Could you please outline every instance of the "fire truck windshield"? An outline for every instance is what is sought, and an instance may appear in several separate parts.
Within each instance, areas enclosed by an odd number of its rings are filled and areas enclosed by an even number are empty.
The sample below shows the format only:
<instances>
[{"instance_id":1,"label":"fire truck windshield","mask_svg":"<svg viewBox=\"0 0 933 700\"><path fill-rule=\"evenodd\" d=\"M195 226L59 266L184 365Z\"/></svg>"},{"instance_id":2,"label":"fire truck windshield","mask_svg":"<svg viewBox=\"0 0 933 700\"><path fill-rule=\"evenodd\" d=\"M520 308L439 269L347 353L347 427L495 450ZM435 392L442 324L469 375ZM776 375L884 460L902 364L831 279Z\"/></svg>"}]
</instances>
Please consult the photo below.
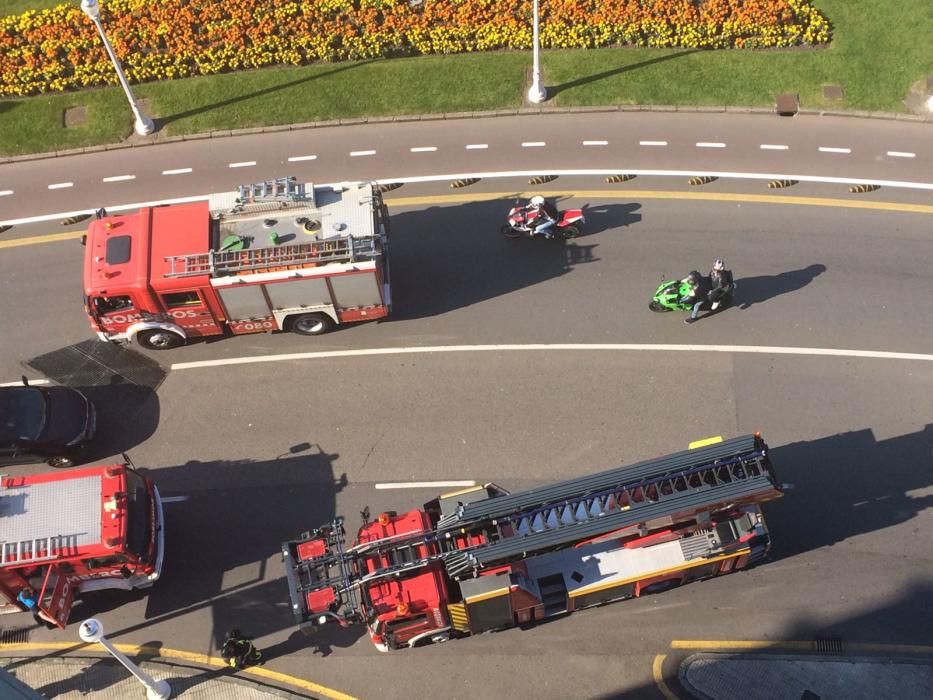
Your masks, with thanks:
<instances>
[{"instance_id":1,"label":"fire truck windshield","mask_svg":"<svg viewBox=\"0 0 933 700\"><path fill-rule=\"evenodd\" d=\"M150 496L143 478L131 469L127 469L126 473L127 495L127 522L126 545L127 550L138 557L142 561L148 561L149 555L149 545L151 537L150 504Z\"/></svg>"}]
</instances>

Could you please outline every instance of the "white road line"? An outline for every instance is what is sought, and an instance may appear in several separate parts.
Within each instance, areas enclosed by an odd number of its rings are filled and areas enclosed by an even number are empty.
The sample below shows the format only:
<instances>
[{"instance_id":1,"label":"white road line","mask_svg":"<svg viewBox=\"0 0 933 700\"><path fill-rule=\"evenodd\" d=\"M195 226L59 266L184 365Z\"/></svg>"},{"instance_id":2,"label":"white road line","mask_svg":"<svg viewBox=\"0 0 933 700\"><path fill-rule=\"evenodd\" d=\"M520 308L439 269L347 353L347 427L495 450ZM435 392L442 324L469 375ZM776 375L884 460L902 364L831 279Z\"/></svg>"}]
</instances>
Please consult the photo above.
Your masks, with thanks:
<instances>
[{"instance_id":1,"label":"white road line","mask_svg":"<svg viewBox=\"0 0 933 700\"><path fill-rule=\"evenodd\" d=\"M14 194L14 190L0 190L0 196L8 196Z\"/></svg>"},{"instance_id":2,"label":"white road line","mask_svg":"<svg viewBox=\"0 0 933 700\"><path fill-rule=\"evenodd\" d=\"M317 159L317 155L306 155L304 156L300 156L290 157L286 160L289 162L293 162L312 161Z\"/></svg>"},{"instance_id":3,"label":"white road line","mask_svg":"<svg viewBox=\"0 0 933 700\"><path fill-rule=\"evenodd\" d=\"M702 148L726 148L726 144L721 142L697 142L695 147Z\"/></svg>"},{"instance_id":4,"label":"white road line","mask_svg":"<svg viewBox=\"0 0 933 700\"><path fill-rule=\"evenodd\" d=\"M522 142L521 147L526 148L545 147L547 142L539 141L530 141L528 142Z\"/></svg>"},{"instance_id":5,"label":"white road line","mask_svg":"<svg viewBox=\"0 0 933 700\"><path fill-rule=\"evenodd\" d=\"M653 146L651 147L657 146L661 147L669 145L667 141L656 141L646 140L644 141L639 141L639 145L644 146Z\"/></svg>"},{"instance_id":6,"label":"white road line","mask_svg":"<svg viewBox=\"0 0 933 700\"><path fill-rule=\"evenodd\" d=\"M844 349L770 346L662 344L506 344L502 345L470 345L395 347L352 350L293 353L185 362L171 365L171 370L198 369L212 367L300 360L418 354L471 352L542 351L582 351L586 352L605 351L692 352L810 356L926 361L933 361L933 354L909 353Z\"/></svg>"},{"instance_id":7,"label":"white road line","mask_svg":"<svg viewBox=\"0 0 933 700\"><path fill-rule=\"evenodd\" d=\"M183 502L188 500L190 496L162 496L160 500L164 503L168 503Z\"/></svg>"},{"instance_id":8,"label":"white road line","mask_svg":"<svg viewBox=\"0 0 933 700\"><path fill-rule=\"evenodd\" d=\"M363 150L361 151L351 151L349 155L352 157L368 156L377 154L375 150Z\"/></svg>"},{"instance_id":9,"label":"white road line","mask_svg":"<svg viewBox=\"0 0 933 700\"><path fill-rule=\"evenodd\" d=\"M438 488L461 487L471 487L476 485L476 482L471 480L436 481L414 482L399 482L375 483L375 490L401 489L414 488Z\"/></svg>"},{"instance_id":10,"label":"white road line","mask_svg":"<svg viewBox=\"0 0 933 700\"><path fill-rule=\"evenodd\" d=\"M413 153L420 152L432 152L437 151L437 147L429 146L424 147L411 147L409 151Z\"/></svg>"},{"instance_id":11,"label":"white road line","mask_svg":"<svg viewBox=\"0 0 933 700\"><path fill-rule=\"evenodd\" d=\"M245 161L243 162L239 162L227 164L229 168L238 168L255 166L257 161Z\"/></svg>"},{"instance_id":12,"label":"white road line","mask_svg":"<svg viewBox=\"0 0 933 700\"><path fill-rule=\"evenodd\" d=\"M166 170L162 171L162 175L171 175L191 173L193 168L188 168L183 168Z\"/></svg>"},{"instance_id":13,"label":"white road line","mask_svg":"<svg viewBox=\"0 0 933 700\"><path fill-rule=\"evenodd\" d=\"M29 385L45 385L50 383L50 381L46 379L29 379ZM0 383L0 387L8 387L23 386L21 379L17 381L6 382L4 383Z\"/></svg>"},{"instance_id":14,"label":"white road line","mask_svg":"<svg viewBox=\"0 0 933 700\"><path fill-rule=\"evenodd\" d=\"M760 147L761 150L788 150L789 146L785 145L771 144L761 144Z\"/></svg>"},{"instance_id":15,"label":"white road line","mask_svg":"<svg viewBox=\"0 0 933 700\"><path fill-rule=\"evenodd\" d=\"M469 144L465 146L465 150L473 150L488 149L488 144Z\"/></svg>"},{"instance_id":16,"label":"white road line","mask_svg":"<svg viewBox=\"0 0 933 700\"><path fill-rule=\"evenodd\" d=\"M851 153L851 149L847 148L825 147L819 147L819 152L830 153L834 153L847 154Z\"/></svg>"},{"instance_id":17,"label":"white road line","mask_svg":"<svg viewBox=\"0 0 933 700\"><path fill-rule=\"evenodd\" d=\"M912 152L891 151L887 151L887 155L891 157L908 158L913 158L917 155Z\"/></svg>"},{"instance_id":18,"label":"white road line","mask_svg":"<svg viewBox=\"0 0 933 700\"><path fill-rule=\"evenodd\" d=\"M758 180L791 179L800 182L853 185L862 184L875 184L887 188L900 188L933 192L933 181L929 182L833 177L789 172L761 173L751 172L643 169L626 168L625 173L646 177L689 177L709 175L722 179L729 178L739 180ZM426 176L392 176L377 180L377 184L396 183L448 182L452 180L473 178L486 179L497 179L546 175L568 176L602 176L618 174L618 169L595 169L561 169L544 172L538 170L457 172ZM109 213L133 210L151 206L197 202L209 199L209 193L189 196L105 206ZM52 221L83 214L94 214L95 210L87 208L0 221L0 225L18 225ZM340 183L321 183L315 186L334 186Z\"/></svg>"},{"instance_id":19,"label":"white road line","mask_svg":"<svg viewBox=\"0 0 933 700\"><path fill-rule=\"evenodd\" d=\"M582 142L583 146L604 146L608 145L608 140L585 140Z\"/></svg>"},{"instance_id":20,"label":"white road line","mask_svg":"<svg viewBox=\"0 0 933 700\"><path fill-rule=\"evenodd\" d=\"M102 182L115 182L131 180L137 179L135 175L121 175L119 176L111 176L102 178Z\"/></svg>"},{"instance_id":21,"label":"white road line","mask_svg":"<svg viewBox=\"0 0 933 700\"><path fill-rule=\"evenodd\" d=\"M57 189L68 188L73 187L74 183L72 182L64 182L58 183L48 185L48 189L52 190Z\"/></svg>"}]
</instances>

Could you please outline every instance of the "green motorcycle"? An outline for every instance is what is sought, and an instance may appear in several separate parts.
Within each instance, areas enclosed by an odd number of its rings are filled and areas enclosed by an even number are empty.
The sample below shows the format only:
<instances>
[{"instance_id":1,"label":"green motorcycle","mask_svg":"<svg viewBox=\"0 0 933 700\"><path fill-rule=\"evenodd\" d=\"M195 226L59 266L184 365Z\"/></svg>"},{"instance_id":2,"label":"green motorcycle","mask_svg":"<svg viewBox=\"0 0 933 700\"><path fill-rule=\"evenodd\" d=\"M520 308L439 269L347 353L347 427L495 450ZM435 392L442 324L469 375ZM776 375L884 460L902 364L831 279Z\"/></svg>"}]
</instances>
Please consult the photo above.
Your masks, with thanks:
<instances>
[{"instance_id":1,"label":"green motorcycle","mask_svg":"<svg viewBox=\"0 0 933 700\"><path fill-rule=\"evenodd\" d=\"M687 283L680 280L668 280L661 283L658 287L649 305L649 309L655 312L682 311L692 311L693 302L680 303L680 299L687 297L691 291L691 286ZM731 304L735 283L725 292L719 300L720 304L717 311Z\"/></svg>"}]
</instances>

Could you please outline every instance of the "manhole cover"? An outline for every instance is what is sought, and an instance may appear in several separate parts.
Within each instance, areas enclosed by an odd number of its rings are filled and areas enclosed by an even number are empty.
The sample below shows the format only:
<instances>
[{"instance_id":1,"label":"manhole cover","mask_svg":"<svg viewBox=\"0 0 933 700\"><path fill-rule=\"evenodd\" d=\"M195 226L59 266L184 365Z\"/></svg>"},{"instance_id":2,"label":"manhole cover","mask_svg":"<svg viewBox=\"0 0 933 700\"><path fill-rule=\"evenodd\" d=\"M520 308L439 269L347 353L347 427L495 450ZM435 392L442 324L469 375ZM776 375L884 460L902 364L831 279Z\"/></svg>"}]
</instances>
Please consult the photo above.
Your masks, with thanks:
<instances>
[{"instance_id":1,"label":"manhole cover","mask_svg":"<svg viewBox=\"0 0 933 700\"><path fill-rule=\"evenodd\" d=\"M112 385L127 383L157 389L166 377L167 371L153 360L125 347L96 340L89 340L29 359L27 365L56 383L74 388Z\"/></svg>"}]
</instances>

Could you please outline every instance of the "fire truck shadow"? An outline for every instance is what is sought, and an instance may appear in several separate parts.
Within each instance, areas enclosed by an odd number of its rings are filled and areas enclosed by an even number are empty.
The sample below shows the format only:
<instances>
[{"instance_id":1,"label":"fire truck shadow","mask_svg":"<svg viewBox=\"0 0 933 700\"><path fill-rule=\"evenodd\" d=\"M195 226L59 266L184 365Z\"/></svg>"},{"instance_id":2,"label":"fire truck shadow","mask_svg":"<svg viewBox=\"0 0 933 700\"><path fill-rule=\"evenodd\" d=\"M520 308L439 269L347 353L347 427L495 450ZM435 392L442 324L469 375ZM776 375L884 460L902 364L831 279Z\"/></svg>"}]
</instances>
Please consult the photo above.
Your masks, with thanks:
<instances>
[{"instance_id":1,"label":"fire truck shadow","mask_svg":"<svg viewBox=\"0 0 933 700\"><path fill-rule=\"evenodd\" d=\"M392 217L392 248L393 320L405 320L433 316L502 296L569 273L579 264L596 261L595 244L583 245L572 240L507 239L499 232L511 202L505 198L500 200L470 203L449 207L433 207L417 211L394 213Z\"/></svg>"},{"instance_id":2,"label":"fire truck shadow","mask_svg":"<svg viewBox=\"0 0 933 700\"><path fill-rule=\"evenodd\" d=\"M933 451L933 424L918 432L877 441L871 428L772 448L771 453L777 474L785 482L794 484L794 489L777 502L767 505L765 512L770 529L781 536L776 537L772 557L780 559L834 544L855 536L880 530L909 521L933 504L933 495L912 495L933 485L933 472L929 467Z\"/></svg>"},{"instance_id":3,"label":"fire truck shadow","mask_svg":"<svg viewBox=\"0 0 933 700\"><path fill-rule=\"evenodd\" d=\"M169 499L165 504L166 544L162 579L149 591L144 627L203 610L209 612L215 644L218 649L226 632L235 628L257 638L296 628L280 553L280 544L336 517L336 496L349 486L345 473L337 476L334 465L338 457L306 443L287 451L281 458L258 461L235 461L191 462L152 473L162 495ZM177 493L182 500L171 499Z\"/></svg>"}]
</instances>

